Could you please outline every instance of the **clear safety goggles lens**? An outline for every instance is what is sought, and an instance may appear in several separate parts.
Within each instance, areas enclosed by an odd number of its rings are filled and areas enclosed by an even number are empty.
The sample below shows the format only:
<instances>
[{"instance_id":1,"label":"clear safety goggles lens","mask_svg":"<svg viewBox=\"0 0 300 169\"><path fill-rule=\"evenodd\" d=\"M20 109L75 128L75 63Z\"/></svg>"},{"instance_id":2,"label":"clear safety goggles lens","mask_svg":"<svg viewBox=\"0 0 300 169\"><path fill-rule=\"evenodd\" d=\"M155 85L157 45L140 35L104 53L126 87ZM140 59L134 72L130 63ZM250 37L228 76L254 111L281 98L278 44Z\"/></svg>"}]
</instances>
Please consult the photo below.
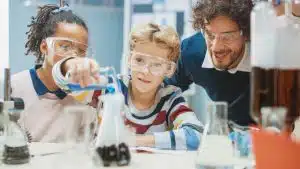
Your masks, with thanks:
<instances>
[{"instance_id":1,"label":"clear safety goggles lens","mask_svg":"<svg viewBox=\"0 0 300 169\"><path fill-rule=\"evenodd\" d=\"M46 40L48 47L49 48L51 49L54 55L60 55L58 56L68 57L72 56L77 57L92 57L94 53L93 52L92 48L91 48L86 44L79 42L73 40L68 38L52 37L50 37L46 39Z\"/></svg>"},{"instance_id":2,"label":"clear safety goggles lens","mask_svg":"<svg viewBox=\"0 0 300 169\"><path fill-rule=\"evenodd\" d=\"M163 76L171 74L175 68L175 63L171 61L166 60L156 56L153 56L142 53L135 52L131 52L130 65L132 71L142 72L146 72L149 71L152 75L159 76Z\"/></svg>"}]
</instances>

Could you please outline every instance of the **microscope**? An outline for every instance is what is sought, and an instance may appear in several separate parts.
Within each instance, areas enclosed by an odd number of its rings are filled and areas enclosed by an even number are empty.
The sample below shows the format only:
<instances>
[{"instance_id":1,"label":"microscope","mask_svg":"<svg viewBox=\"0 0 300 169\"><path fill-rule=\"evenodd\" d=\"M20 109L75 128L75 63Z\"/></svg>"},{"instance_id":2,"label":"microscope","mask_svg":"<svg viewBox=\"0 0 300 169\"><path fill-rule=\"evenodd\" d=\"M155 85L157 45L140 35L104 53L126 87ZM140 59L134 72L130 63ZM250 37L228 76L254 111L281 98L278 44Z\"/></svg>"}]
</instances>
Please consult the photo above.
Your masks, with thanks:
<instances>
[{"instance_id":1,"label":"microscope","mask_svg":"<svg viewBox=\"0 0 300 169\"><path fill-rule=\"evenodd\" d=\"M24 164L30 162L30 155L28 146L27 142L29 142L25 133L17 123L18 118L20 113L25 107L23 100L20 98L14 98L10 96L11 91L10 80L10 70L6 67L4 78L4 99L0 101L0 130L3 134L3 144L0 145L3 150L2 159L2 163L11 165L18 164Z\"/></svg>"}]
</instances>

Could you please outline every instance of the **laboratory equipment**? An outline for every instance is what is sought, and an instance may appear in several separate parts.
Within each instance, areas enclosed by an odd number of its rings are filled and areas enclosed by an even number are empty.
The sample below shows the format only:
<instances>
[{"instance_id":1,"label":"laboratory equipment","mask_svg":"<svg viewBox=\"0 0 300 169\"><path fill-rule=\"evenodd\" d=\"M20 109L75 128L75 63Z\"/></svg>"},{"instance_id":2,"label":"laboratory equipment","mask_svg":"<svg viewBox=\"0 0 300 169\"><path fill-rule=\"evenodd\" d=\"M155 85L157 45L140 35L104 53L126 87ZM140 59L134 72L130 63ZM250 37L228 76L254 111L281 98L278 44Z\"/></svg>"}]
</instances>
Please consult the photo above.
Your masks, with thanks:
<instances>
[{"instance_id":1,"label":"laboratory equipment","mask_svg":"<svg viewBox=\"0 0 300 169\"><path fill-rule=\"evenodd\" d=\"M175 62L164 59L157 56L152 56L144 53L136 52L131 52L130 60L129 65L131 71L141 72L144 73L148 71L153 75L156 76L163 76L161 77L167 76L171 76L173 73L176 67L176 63Z\"/></svg>"},{"instance_id":2,"label":"laboratory equipment","mask_svg":"<svg viewBox=\"0 0 300 169\"><path fill-rule=\"evenodd\" d=\"M228 117L227 106L227 102L213 102L208 105L208 109L207 113L208 117L207 121L205 125L204 131L199 148L197 158L196 164L196 168L199 169L211 168L216 169L229 168L229 169L233 168L233 164L228 160L228 157L233 155L232 143L228 136L229 134L229 129L227 123ZM213 157L215 158L208 158Z\"/></svg>"},{"instance_id":3,"label":"laboratory equipment","mask_svg":"<svg viewBox=\"0 0 300 169\"><path fill-rule=\"evenodd\" d=\"M72 57L93 57L94 53L91 47L87 44L77 41L76 40L64 37L49 37L45 40L47 44L48 50L47 56L51 58L51 59L53 63L53 59L54 55L59 56L63 58L74 56ZM64 10L72 10L67 6L66 6ZM54 10L53 12L55 13L56 11Z\"/></svg>"},{"instance_id":4,"label":"laboratory equipment","mask_svg":"<svg viewBox=\"0 0 300 169\"><path fill-rule=\"evenodd\" d=\"M99 69L99 80L94 82L86 87L81 87L80 84L72 82L72 76L71 70L66 74L66 78L68 81L67 85L73 96L75 94L73 93L100 90L101 94L98 99L99 101L97 108L97 113L100 120L101 118L101 123L98 128L95 141L94 150L92 153L94 164L99 165L109 166L114 163L115 163L119 166L129 165L131 158L131 156L128 145L130 135L126 127L125 128L124 120L121 114L124 106L124 97L121 91L121 85L113 67L104 67Z\"/></svg>"},{"instance_id":5,"label":"laboratory equipment","mask_svg":"<svg viewBox=\"0 0 300 169\"><path fill-rule=\"evenodd\" d=\"M42 0L20 0L23 4L25 6L38 6L44 3L46 3ZM60 6L64 6L65 4L65 0L57 0L57 4L58 2ZM73 4L73 2L74 4L76 0L69 0L69 2Z\"/></svg>"},{"instance_id":6,"label":"laboratory equipment","mask_svg":"<svg viewBox=\"0 0 300 169\"><path fill-rule=\"evenodd\" d=\"M73 81L72 79L71 72L73 71L72 69L66 73L66 78L68 82L66 85L67 85L69 91L74 92L88 91L97 90L103 90L107 93L112 93L119 92L115 90L120 90L120 83L117 78L117 75L114 68L112 67L101 67L98 73L99 79L97 82L95 78L94 81L92 83L85 87L81 87L80 84L72 82Z\"/></svg>"},{"instance_id":7,"label":"laboratory equipment","mask_svg":"<svg viewBox=\"0 0 300 169\"><path fill-rule=\"evenodd\" d=\"M196 162L196 169L208 169L206 168L214 169L232 169L236 167L248 167L253 165L253 160L246 158L239 158L241 157L234 154L234 150L233 142L230 138L230 130L228 120L228 106L226 102L213 102L208 105L208 109L207 113L208 117L207 122L205 125L203 134L201 138L201 142L198 150Z\"/></svg>"},{"instance_id":8,"label":"laboratory equipment","mask_svg":"<svg viewBox=\"0 0 300 169\"><path fill-rule=\"evenodd\" d=\"M105 166L110 166L112 162L116 162L118 166L122 166L130 164L131 156L128 145L129 138L128 140L129 135L128 131L124 123L124 119L122 118L121 114L124 104L124 97L121 93L117 92L117 93L101 96L101 100L103 103L103 108L101 124L97 135L96 142L96 158L94 158L96 163L101 163Z\"/></svg>"},{"instance_id":9,"label":"laboratory equipment","mask_svg":"<svg viewBox=\"0 0 300 169\"><path fill-rule=\"evenodd\" d=\"M261 109L262 117L262 127L263 129L277 133L279 133L284 129L285 125L285 121L286 117L287 109L283 107L264 107Z\"/></svg>"},{"instance_id":10,"label":"laboratory equipment","mask_svg":"<svg viewBox=\"0 0 300 169\"><path fill-rule=\"evenodd\" d=\"M293 129L293 124L299 115L300 111L300 80L300 60L299 56L300 50L299 46L300 42L300 23L293 19L291 13L291 1L286 0L285 2L285 16L277 17L272 5L270 2L258 2L253 9L251 16L251 64L252 68L251 83L251 115L260 125L262 122L262 116L261 107L285 107L287 110L285 122L285 129L290 133Z\"/></svg>"},{"instance_id":11,"label":"laboratory equipment","mask_svg":"<svg viewBox=\"0 0 300 169\"><path fill-rule=\"evenodd\" d=\"M24 103L22 99L18 98L14 98L10 97L11 90L10 85L10 71L7 67L5 70L5 78L4 101L0 103L0 113L1 117L0 126L2 126L2 130L3 134L2 139L2 143L0 144L2 151L2 162L6 164L22 164L30 162L30 155L28 145L28 138L26 132L17 124L16 119L20 111L24 110Z\"/></svg>"},{"instance_id":12,"label":"laboratory equipment","mask_svg":"<svg viewBox=\"0 0 300 169\"><path fill-rule=\"evenodd\" d=\"M229 136L232 141L234 150L234 156L238 157L239 158L248 158L249 160L253 160L253 153L252 149L253 147L251 135L251 132L259 131L259 128L248 126L241 126L237 124L232 121L229 121L228 123L230 130L230 132Z\"/></svg>"}]
</instances>

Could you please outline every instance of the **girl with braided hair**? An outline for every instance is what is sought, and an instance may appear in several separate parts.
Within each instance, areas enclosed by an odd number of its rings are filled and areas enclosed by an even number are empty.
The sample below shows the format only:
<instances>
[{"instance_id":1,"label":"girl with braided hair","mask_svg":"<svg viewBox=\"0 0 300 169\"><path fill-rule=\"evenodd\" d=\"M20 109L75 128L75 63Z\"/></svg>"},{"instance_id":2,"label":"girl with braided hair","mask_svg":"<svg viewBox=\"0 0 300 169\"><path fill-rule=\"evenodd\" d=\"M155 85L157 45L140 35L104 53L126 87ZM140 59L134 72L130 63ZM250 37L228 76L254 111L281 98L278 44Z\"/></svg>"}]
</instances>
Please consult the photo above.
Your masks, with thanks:
<instances>
[{"instance_id":1,"label":"girl with braided hair","mask_svg":"<svg viewBox=\"0 0 300 169\"><path fill-rule=\"evenodd\" d=\"M85 21L78 16L67 6L61 7L52 4L39 7L36 17L32 17L31 23L28 25L29 31L26 33L28 37L25 47L27 50L25 55L33 54L36 58L36 64L34 68L15 74L12 78L12 96L21 97L25 103L25 110L20 115L19 122L30 134L32 139L31 141L54 142L59 142L62 138L70 125L65 119L67 118L62 115L65 107L71 105L75 105L79 103L71 96L62 91L55 83L52 77L52 68L55 63L63 59L71 56L76 57L87 57L89 49L87 43L88 45L88 29ZM78 131L83 125L84 116L68 120L72 123L76 122L76 126L78 126Z\"/></svg>"}]
</instances>

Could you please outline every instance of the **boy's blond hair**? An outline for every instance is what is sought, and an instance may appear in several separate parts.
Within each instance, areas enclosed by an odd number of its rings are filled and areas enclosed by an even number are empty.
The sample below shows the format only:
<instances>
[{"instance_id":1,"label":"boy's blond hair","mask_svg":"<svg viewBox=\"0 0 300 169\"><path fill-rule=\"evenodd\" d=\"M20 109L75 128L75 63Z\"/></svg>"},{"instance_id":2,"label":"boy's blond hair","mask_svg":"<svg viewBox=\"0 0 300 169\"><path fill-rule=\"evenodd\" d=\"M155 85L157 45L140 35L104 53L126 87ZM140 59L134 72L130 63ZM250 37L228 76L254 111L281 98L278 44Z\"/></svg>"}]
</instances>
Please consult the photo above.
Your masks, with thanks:
<instances>
[{"instance_id":1,"label":"boy's blond hair","mask_svg":"<svg viewBox=\"0 0 300 169\"><path fill-rule=\"evenodd\" d=\"M157 24L151 23L147 23L149 24L140 25L135 28L131 31L130 38L130 50L132 51L134 48L135 44L140 43L153 42L159 46L163 48L166 48L170 50L170 52L168 56L168 59L172 61L177 61L180 53L180 41L177 33L176 30L169 26L161 26Z\"/></svg>"}]
</instances>

